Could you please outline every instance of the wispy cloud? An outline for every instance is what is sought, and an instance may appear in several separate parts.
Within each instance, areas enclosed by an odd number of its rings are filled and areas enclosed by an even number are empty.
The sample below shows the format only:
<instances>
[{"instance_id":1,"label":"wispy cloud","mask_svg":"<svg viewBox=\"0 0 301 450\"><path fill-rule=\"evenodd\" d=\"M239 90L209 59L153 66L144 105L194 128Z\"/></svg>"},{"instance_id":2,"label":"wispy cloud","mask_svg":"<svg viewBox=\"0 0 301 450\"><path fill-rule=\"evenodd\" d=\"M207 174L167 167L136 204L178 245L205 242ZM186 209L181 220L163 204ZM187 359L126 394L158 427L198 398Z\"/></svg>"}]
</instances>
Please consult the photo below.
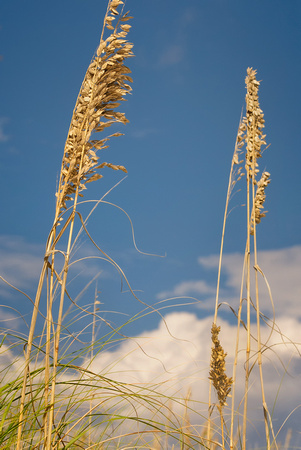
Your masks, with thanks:
<instances>
[{"instance_id":1,"label":"wispy cloud","mask_svg":"<svg viewBox=\"0 0 301 450\"><path fill-rule=\"evenodd\" d=\"M14 235L0 235L0 276L4 279L0 279L0 300L6 305L14 297L16 292L10 285L24 292L28 295L32 297L36 289L43 262L45 249L45 245L27 242L23 237ZM98 277L102 279L115 279L117 273L110 262L105 262L103 256L89 244L83 242L83 245L78 244L75 251L72 252L70 261L69 274L69 288L75 298L81 291L85 292L86 288L90 285L91 280L96 280ZM63 255L58 255L56 266L57 273L63 268ZM22 312L25 309L21 307Z\"/></svg>"},{"instance_id":2,"label":"wispy cloud","mask_svg":"<svg viewBox=\"0 0 301 450\"><path fill-rule=\"evenodd\" d=\"M133 131L131 134L134 138L141 139L146 137L150 135L156 134L158 132L156 129L152 128L141 128L143 129L138 129Z\"/></svg>"},{"instance_id":3,"label":"wispy cloud","mask_svg":"<svg viewBox=\"0 0 301 450\"><path fill-rule=\"evenodd\" d=\"M21 289L29 288L34 281L37 281L42 262L43 252L43 247L35 244L28 243L22 238L18 236L6 236L2 235L0 238L0 251L1 255L0 264L0 275L11 284ZM0 293L7 293L9 288L6 284L1 281L0 288Z\"/></svg>"},{"instance_id":4,"label":"wispy cloud","mask_svg":"<svg viewBox=\"0 0 301 450\"><path fill-rule=\"evenodd\" d=\"M176 32L173 38L172 42L162 47L162 49L158 62L159 67L167 67L174 66L182 62L185 58L188 42L188 28L197 20L198 10L192 7L184 8L180 15L176 19L175 28Z\"/></svg>"},{"instance_id":5,"label":"wispy cloud","mask_svg":"<svg viewBox=\"0 0 301 450\"><path fill-rule=\"evenodd\" d=\"M158 299L161 299L173 297L180 297L188 295L202 294L208 294L212 295L215 291L215 288L209 285L206 281L202 280L198 280L194 281L184 281L176 285L173 289L165 291L160 292L157 296Z\"/></svg>"},{"instance_id":6,"label":"wispy cloud","mask_svg":"<svg viewBox=\"0 0 301 450\"><path fill-rule=\"evenodd\" d=\"M165 67L175 65L179 63L183 60L185 53L183 45L179 44L171 44L163 49L159 59L159 64L161 67Z\"/></svg>"},{"instance_id":7,"label":"wispy cloud","mask_svg":"<svg viewBox=\"0 0 301 450\"><path fill-rule=\"evenodd\" d=\"M0 143L8 141L10 137L5 131L5 126L9 121L10 120L6 117L0 117Z\"/></svg>"},{"instance_id":8,"label":"wispy cloud","mask_svg":"<svg viewBox=\"0 0 301 450\"><path fill-rule=\"evenodd\" d=\"M197 21L198 19L198 9L193 7L189 7L185 10L184 10L180 20L181 20L181 25L184 29L185 28L189 27L192 23Z\"/></svg>"},{"instance_id":9,"label":"wispy cloud","mask_svg":"<svg viewBox=\"0 0 301 450\"><path fill-rule=\"evenodd\" d=\"M0 305L0 323L1 327L5 328L6 331L12 328L15 330L18 328L19 323L21 319L20 315L16 313L14 309L10 307L2 305Z\"/></svg>"}]
</instances>

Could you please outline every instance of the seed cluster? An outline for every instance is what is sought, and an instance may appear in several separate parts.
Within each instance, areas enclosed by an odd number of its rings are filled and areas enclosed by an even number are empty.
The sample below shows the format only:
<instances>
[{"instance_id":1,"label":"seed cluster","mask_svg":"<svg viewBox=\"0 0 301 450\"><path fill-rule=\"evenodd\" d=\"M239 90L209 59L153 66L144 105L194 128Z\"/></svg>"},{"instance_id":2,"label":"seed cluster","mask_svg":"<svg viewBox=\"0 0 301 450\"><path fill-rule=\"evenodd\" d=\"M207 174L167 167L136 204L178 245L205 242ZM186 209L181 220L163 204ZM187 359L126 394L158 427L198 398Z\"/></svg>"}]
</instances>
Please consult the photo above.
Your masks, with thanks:
<instances>
[{"instance_id":1,"label":"seed cluster","mask_svg":"<svg viewBox=\"0 0 301 450\"><path fill-rule=\"evenodd\" d=\"M226 372L226 368L225 359L227 355L224 351L220 343L218 336L220 331L220 327L213 323L211 330L211 337L213 345L212 347L210 368L209 379L212 380L213 384L218 396L219 402L221 407L226 405L226 400L231 390L232 378L227 377Z\"/></svg>"},{"instance_id":2,"label":"seed cluster","mask_svg":"<svg viewBox=\"0 0 301 450\"><path fill-rule=\"evenodd\" d=\"M254 233L255 224L259 224L261 220L265 215L266 211L262 211L264 202L266 198L265 189L270 182L270 174L267 172L263 172L260 180L257 182L256 177L259 171L258 166L257 159L262 156L261 147L266 144L265 137L262 132L265 123L263 111L260 109L258 97L258 93L260 82L256 80L256 76L257 72L251 68L247 68L247 76L245 80L247 90L246 99L246 115L243 119L239 128L237 139L237 146L239 150L246 144L246 163L245 168L250 182L257 186L250 223L250 234L253 235Z\"/></svg>"},{"instance_id":3,"label":"seed cluster","mask_svg":"<svg viewBox=\"0 0 301 450\"><path fill-rule=\"evenodd\" d=\"M251 225L250 232L252 236L254 233L254 219L256 224L260 224L261 218L265 217L266 213L266 211L261 211L266 198L265 190L266 186L270 183L270 173L268 172L263 172L261 178L257 184L257 189L254 204L254 211L252 215Z\"/></svg>"},{"instance_id":4,"label":"seed cluster","mask_svg":"<svg viewBox=\"0 0 301 450\"><path fill-rule=\"evenodd\" d=\"M245 80L247 90L246 99L246 116L243 120L239 131L238 138L239 142L245 141L246 145L246 170L249 174L251 179L255 182L255 177L258 172L257 158L261 157L261 146L266 144L265 139L266 135L263 135L263 130L265 122L263 112L260 108L258 97L258 93L260 82L256 80L256 75L257 71L251 68L247 68L247 76Z\"/></svg>"},{"instance_id":5,"label":"seed cluster","mask_svg":"<svg viewBox=\"0 0 301 450\"><path fill-rule=\"evenodd\" d=\"M124 59L133 56L132 49L133 45L125 39L131 26L126 23L130 18L128 13L122 14L117 11L118 6L124 3L120 0L111 0L105 19L105 28L113 30L108 38L100 41L97 51L88 68L76 102L65 146L59 186L56 196L60 211L66 207L66 203L77 190L79 192L86 188L86 183L96 180L103 176L96 171L106 166L116 170L127 171L123 166L104 162L99 165L99 156L95 153L99 150L107 148L106 144L110 137L122 135L120 133L115 133L103 139L91 139L92 133L101 131L115 123L128 123L124 113L115 111L127 93L131 92L131 87L128 83L133 81L129 75L130 69L124 65ZM112 24L116 18L118 20L114 29Z\"/></svg>"}]
</instances>

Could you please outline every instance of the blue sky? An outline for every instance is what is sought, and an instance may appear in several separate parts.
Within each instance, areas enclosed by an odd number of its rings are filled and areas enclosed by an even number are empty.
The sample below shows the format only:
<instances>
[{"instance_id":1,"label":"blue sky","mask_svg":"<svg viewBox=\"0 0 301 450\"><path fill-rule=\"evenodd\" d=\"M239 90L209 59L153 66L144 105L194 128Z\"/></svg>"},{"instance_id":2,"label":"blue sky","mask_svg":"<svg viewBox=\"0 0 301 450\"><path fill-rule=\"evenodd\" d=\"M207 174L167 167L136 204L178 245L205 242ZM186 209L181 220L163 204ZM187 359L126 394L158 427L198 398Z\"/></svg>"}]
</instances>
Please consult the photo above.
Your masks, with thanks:
<instances>
[{"instance_id":1,"label":"blue sky","mask_svg":"<svg viewBox=\"0 0 301 450\"><path fill-rule=\"evenodd\" d=\"M276 314L280 321L294 316L296 331L300 325L301 211L300 205L301 41L301 4L299 0L228 1L218 0L128 0L126 6L134 17L129 38L134 44L135 57L128 61L134 81L132 94L123 106L130 124L118 127L126 136L112 140L103 160L126 166L129 174L105 199L126 210L134 224L137 245L141 251L164 256L163 258L138 254L132 245L130 222L121 211L106 204L100 205L89 222L89 230L99 245L119 263L142 301L152 305L168 296L193 297L199 302L192 306L180 306L175 309L181 324L181 314L191 314L199 324L213 313L216 272L216 257L219 247L227 183L238 124L245 97L244 81L247 67L257 68L260 85L260 103L265 115L267 140L270 145L260 162L261 168L270 171L272 181L267 190L266 208L269 212L258 228L258 241L261 252L261 262L275 296ZM77 94L87 67L99 40L106 2L93 0L55 0L51 2L12 0L0 4L1 68L0 155L2 216L0 228L1 275L33 296L46 239L54 217L55 193L65 139ZM222 295L227 302L236 297L240 274L240 260L245 244L245 213L243 192L238 192L232 200L226 235ZM93 260L72 285L75 294L99 271L98 285L105 311L118 311L131 316L143 307L127 293L120 294L120 281L113 268ZM90 184L86 199L99 199L124 176L107 169L102 180ZM28 300L0 285L1 302L27 315L30 308ZM160 329L160 317L155 314L128 327L131 334ZM94 254L91 246L83 241L77 255ZM95 288L94 284L81 300L89 304ZM118 323L125 317L106 312L105 317ZM263 293L263 310L272 313ZM169 304L190 302L184 298ZM223 316L231 323L231 316L226 311Z\"/></svg>"}]
</instances>

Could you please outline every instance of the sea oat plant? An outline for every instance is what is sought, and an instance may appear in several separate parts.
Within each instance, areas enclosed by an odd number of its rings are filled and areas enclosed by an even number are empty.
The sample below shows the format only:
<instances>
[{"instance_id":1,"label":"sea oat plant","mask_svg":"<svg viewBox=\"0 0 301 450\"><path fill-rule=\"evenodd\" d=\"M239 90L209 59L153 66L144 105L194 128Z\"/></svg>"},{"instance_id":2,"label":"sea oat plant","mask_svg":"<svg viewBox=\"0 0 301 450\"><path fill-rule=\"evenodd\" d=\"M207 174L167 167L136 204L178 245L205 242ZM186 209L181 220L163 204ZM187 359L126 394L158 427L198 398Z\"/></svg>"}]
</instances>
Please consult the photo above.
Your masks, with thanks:
<instances>
[{"instance_id":1,"label":"sea oat plant","mask_svg":"<svg viewBox=\"0 0 301 450\"><path fill-rule=\"evenodd\" d=\"M213 367L215 364L216 355L215 354L216 330L220 331L220 327L216 326L219 307L221 273L226 226L229 210L230 201L236 185L244 175L242 164L243 160L242 159L243 148L244 143L242 137L242 117L241 117L238 129L234 150L231 162L230 172L227 191L224 214L220 247L217 281L214 316L211 333L213 345L212 347L210 365L210 376L208 408L209 414L207 428L207 441L210 442L212 432L211 415L213 410L212 399L212 386L214 370ZM224 443L224 429L223 425L224 421L223 414L223 405L220 404L218 408L221 420L222 436L222 440ZM229 377L229 389L227 393L227 397L230 394L232 379ZM218 394L217 386L214 386L217 393ZM224 363L226 354L223 357ZM221 403L225 404L225 401Z\"/></svg>"},{"instance_id":2,"label":"sea oat plant","mask_svg":"<svg viewBox=\"0 0 301 450\"><path fill-rule=\"evenodd\" d=\"M263 129L265 124L264 115L259 104L258 92L260 83L256 78L256 71L249 67L247 70L246 85L247 92L246 97L246 115L241 126L242 138L246 146L246 162L245 167L246 171L247 191L247 235L245 256L246 266L247 313L247 343L246 352L244 409L243 432L243 450L246 446L247 411L249 387L249 379L251 371L250 361L251 353L251 265L250 261L251 251L251 234L253 237L253 245L255 276L255 301L257 333L257 362L259 369L261 385L262 399L266 436L267 448L270 449L270 429L271 425L265 397L262 363L262 350L260 312L258 282L258 263L256 231L256 226L260 221L263 216L259 211L265 199L264 188L267 187L269 174L265 171L259 183L256 178L259 172L258 165L258 160L262 155L262 146L266 145ZM255 189L258 184L257 196Z\"/></svg>"},{"instance_id":3,"label":"sea oat plant","mask_svg":"<svg viewBox=\"0 0 301 450\"><path fill-rule=\"evenodd\" d=\"M131 90L130 84L132 80L129 75L130 71L124 63L125 59L133 56L132 49L133 45L126 40L130 26L127 22L130 18L129 13L123 13L123 0L110 0L105 15L99 46L88 68L76 102L64 150L58 188L56 195L56 205L54 221L47 242L43 265L37 290L26 350L26 356L22 391L20 402L17 449L23 448L23 430L26 423L26 400L30 394L32 354L35 336L35 330L43 286L47 279L47 315L45 323L45 369L44 392L43 445L46 450L53 447L57 434L54 428L55 396L61 332L70 256L72 250L74 225L77 216L84 226L84 224L77 208L79 200L88 183L102 178L100 170L106 167L127 172L123 166L99 161L99 151L105 149L110 138L121 134L115 133L102 139L94 138L94 134L102 131L116 123L128 123L124 113L117 111L120 103ZM60 289L58 315L54 317L53 302L58 289ZM64 262L62 271L56 270L56 256L63 255ZM65 251L58 247L63 235L68 235ZM105 33L108 29L110 35L105 38Z\"/></svg>"},{"instance_id":4,"label":"sea oat plant","mask_svg":"<svg viewBox=\"0 0 301 450\"><path fill-rule=\"evenodd\" d=\"M211 360L209 378L212 382L218 397L219 402L218 409L220 414L221 422L221 428L222 444L224 448L225 437L224 439L224 428L223 407L227 404L226 401L231 391L232 379L226 375L226 364L225 359L227 355L224 350L220 342L219 337L220 327L217 327L213 322L211 331L212 341L213 347L212 345Z\"/></svg>"},{"instance_id":5,"label":"sea oat plant","mask_svg":"<svg viewBox=\"0 0 301 450\"><path fill-rule=\"evenodd\" d=\"M258 159L262 157L262 147L266 146L265 137L263 133L264 123L264 116L259 104L258 93L260 83L256 78L256 71L248 67L246 81L246 114L240 122L231 167L225 209L221 243L218 274L214 320L212 328L212 338L213 344L211 358L211 368L209 378L213 384L219 400L218 408L221 418L221 428L222 448L225 448L226 440L223 427L224 420L223 413L223 407L232 387L231 424L228 438L230 449L235 448L237 430L240 435L240 426L235 432L235 388L237 380L237 367L241 328L246 331L245 384L243 403L243 422L241 436L241 447L245 450L247 446L248 397L250 388L250 375L255 365L258 365L260 377L263 413L265 428L267 449L271 447L270 433L274 436L273 429L265 397L262 362L262 353L268 343L263 344L261 338L261 315L259 302L258 275L263 273L258 264L258 257L256 233L256 227L265 215L263 208L266 197L265 190L270 182L270 174L266 171L262 173L260 180L256 180L259 173ZM217 337L219 329L216 324L219 307L223 304L219 300L220 282L225 230L230 198L234 187L243 175L242 156L245 152L247 232L245 253L240 296L240 304L236 315L238 323L232 378L228 378L225 373L225 354ZM251 336L251 310L255 309L257 336ZM209 402L208 437L211 429L211 414L212 410L211 387L210 382ZM254 293L251 284L251 252L254 256L254 270L255 274ZM246 284L246 319L244 324L242 319L244 302L243 295L243 288ZM255 363L250 362L254 352L251 346L252 339L256 342ZM219 392L224 382L225 387ZM254 294L255 301L251 300Z\"/></svg>"},{"instance_id":6,"label":"sea oat plant","mask_svg":"<svg viewBox=\"0 0 301 450\"><path fill-rule=\"evenodd\" d=\"M186 447L193 448L201 442L200 435L182 430L181 422L168 406L172 402L188 411L183 399L163 395L156 384L148 387L118 382L103 374L93 372L89 366L106 345L119 343L122 327L113 329L99 341L96 340L96 320L104 321L98 308L97 293L92 310L76 305L80 312L66 324L66 299L77 305L68 292L67 279L71 263L70 256L78 237L74 237L75 221L79 220L80 230L85 230L91 240L85 222L78 208L81 197L89 182L102 178L101 169L106 167L127 172L123 166L99 161L99 152L107 147L109 139L120 134L116 133L98 140L94 135L117 123L126 123L127 119L124 114L116 110L126 94L131 92L129 70L124 63L125 59L132 56L132 44L127 41L129 13L123 13L123 1L111 0L108 5L99 46L88 68L76 102L65 146L56 198L56 207L54 221L48 237L42 270L36 294L29 335L25 345L25 359L23 379L17 378L14 397L7 397L13 402L19 399L19 410L10 421L4 420L3 448L31 449L74 448L124 448L123 443L134 446L151 445L157 435L166 436L180 445L182 441L189 441ZM73 341L82 341L85 329L73 336L66 331L73 321L80 322L82 315L92 316L92 335L90 343L75 352L70 350ZM41 313L40 303L46 293L47 309L43 334L37 337L35 330L38 317ZM103 257L123 273L110 257L102 252ZM153 307L142 312L141 316L156 312ZM63 269L57 262L63 256ZM108 29L110 33L106 39L103 35ZM4 394L9 387L9 382L3 389ZM139 314L130 320L138 320ZM139 429L133 431L133 424ZM132 429L127 434L125 428Z\"/></svg>"}]
</instances>

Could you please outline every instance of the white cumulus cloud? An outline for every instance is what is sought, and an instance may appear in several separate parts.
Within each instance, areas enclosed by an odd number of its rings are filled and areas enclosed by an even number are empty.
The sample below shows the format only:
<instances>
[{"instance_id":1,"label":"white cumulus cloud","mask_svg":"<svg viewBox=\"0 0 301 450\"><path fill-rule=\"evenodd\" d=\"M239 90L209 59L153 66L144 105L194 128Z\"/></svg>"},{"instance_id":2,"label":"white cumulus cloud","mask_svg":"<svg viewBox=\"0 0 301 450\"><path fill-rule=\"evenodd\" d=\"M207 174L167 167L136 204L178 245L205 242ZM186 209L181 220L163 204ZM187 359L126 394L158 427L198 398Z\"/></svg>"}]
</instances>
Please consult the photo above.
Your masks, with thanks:
<instances>
[{"instance_id":1,"label":"white cumulus cloud","mask_svg":"<svg viewBox=\"0 0 301 450\"><path fill-rule=\"evenodd\" d=\"M301 245L292 247L274 250L266 250L258 252L258 267L259 293L260 309L271 316L274 308L277 318L283 315L288 316L295 316L301 319L301 311L300 307L301 295ZM237 253L223 255L221 290L219 298L220 302L228 302L232 307L237 308L239 303L239 293L242 282L244 258L243 254ZM205 279L197 279L199 280L181 281L169 290L157 293L159 299L170 297L198 295L202 297L201 307L208 310L213 310L215 302L215 286L210 285ZM197 258L199 263L205 271L213 271L217 274L219 258L218 255L209 255L209 256ZM250 260L253 274L252 279L254 285L254 260ZM251 295L255 303L255 294L253 290ZM270 299L270 292L272 296L273 304ZM245 286L245 281L243 278L243 286Z\"/></svg>"},{"instance_id":2,"label":"white cumulus cloud","mask_svg":"<svg viewBox=\"0 0 301 450\"><path fill-rule=\"evenodd\" d=\"M155 385L157 390L166 395L176 395L183 400L191 391L191 401L190 422L195 425L200 425L200 415L207 415L208 395L208 375L211 347L210 333L213 317L199 318L194 314L183 312L175 312L165 316L165 324L162 320L157 328L147 333L143 333L134 339L124 341L116 350L103 352L96 356L89 368L94 372L101 373L120 382L133 383L141 388ZM262 341L268 344L263 354L263 376L265 383L265 393L268 405L271 410L275 406L274 415L276 432L291 411L301 403L301 395L298 388L301 372L300 345L293 345L300 340L300 322L295 318L284 317L277 323L283 334L279 334L277 326L271 337L269 326L261 326ZM258 368L256 364L250 376L249 395L249 418L262 434L262 406ZM227 354L227 374L232 377L232 366L234 359L237 326L221 319L217 321L221 327L220 340ZM244 366L246 353L246 332L241 328L240 348L238 364L238 372L235 397L237 405L243 399L245 378ZM257 353L257 341L252 338L251 364L255 361ZM291 425L292 421L301 419L297 413L289 420L284 430ZM252 334L256 337L256 329L252 328ZM178 407L173 406L175 412Z\"/></svg>"},{"instance_id":3,"label":"white cumulus cloud","mask_svg":"<svg viewBox=\"0 0 301 450\"><path fill-rule=\"evenodd\" d=\"M289 315L301 317L301 311L300 307L301 295L301 281L300 277L301 269L301 246L294 246L292 247L274 250L264 250L258 252L258 265L260 269L258 273L260 292L260 301L261 309L270 314L274 311L269 298L269 287L271 291L275 309L276 316ZM231 254L225 254L223 258L223 267L222 272L225 276L226 280L222 287L223 287L226 297L233 297L233 292L238 293L241 285L243 261L243 255L236 253ZM218 258L215 254L207 257L200 257L198 261L204 268L217 270L218 264ZM268 284L266 282L260 271L264 274ZM252 268L255 262L251 260ZM237 307L237 301L232 305ZM253 272L253 281L254 279L254 270Z\"/></svg>"},{"instance_id":4,"label":"white cumulus cloud","mask_svg":"<svg viewBox=\"0 0 301 450\"><path fill-rule=\"evenodd\" d=\"M206 421L208 406L208 376L211 346L210 333L213 317L199 318L194 314L183 312L174 312L169 314L151 331L142 333L135 338L127 339L114 349L100 351L92 361L87 358L82 361L82 366L99 375L102 389L96 389L94 407L100 401L112 412L122 410L124 414L135 415L139 410L139 416L163 421L168 419L168 408L172 408L172 415L183 421L185 399L189 394L189 423L198 431ZM265 383L265 395L270 412L274 407L273 418L276 433L290 412L301 403L301 394L299 389L301 369L300 357L297 346L292 345L289 339L298 342L301 322L294 318L282 318L278 324L287 338L279 334L275 330L268 343L268 347L263 356L263 376ZM250 443L254 446L256 442L262 445L263 439L261 392L258 371L256 364L250 375L249 396ZM236 325L223 320L217 320L221 327L220 340L227 354L227 374L231 377L236 337ZM242 327L238 365L238 372L235 395L237 406L243 397L245 374L244 369L246 336ZM10 374L22 368L22 358L14 360L14 353L8 348L3 348L0 357L0 368L11 367ZM288 420L283 429L285 434L290 427L298 426L300 415L297 410ZM66 371L63 375L64 387L70 379L71 387L64 392L73 392L74 373L70 374ZM87 396L87 407L90 407L90 398L85 387L77 389L75 395ZM257 349L256 339L252 339L252 351L251 364L255 361ZM267 341L271 329L264 325L262 329L262 341ZM226 408L224 417L228 420L230 409ZM166 404L166 411L161 410ZM156 405L161 405L157 411ZM231 397L228 401L230 407Z\"/></svg>"}]
</instances>

